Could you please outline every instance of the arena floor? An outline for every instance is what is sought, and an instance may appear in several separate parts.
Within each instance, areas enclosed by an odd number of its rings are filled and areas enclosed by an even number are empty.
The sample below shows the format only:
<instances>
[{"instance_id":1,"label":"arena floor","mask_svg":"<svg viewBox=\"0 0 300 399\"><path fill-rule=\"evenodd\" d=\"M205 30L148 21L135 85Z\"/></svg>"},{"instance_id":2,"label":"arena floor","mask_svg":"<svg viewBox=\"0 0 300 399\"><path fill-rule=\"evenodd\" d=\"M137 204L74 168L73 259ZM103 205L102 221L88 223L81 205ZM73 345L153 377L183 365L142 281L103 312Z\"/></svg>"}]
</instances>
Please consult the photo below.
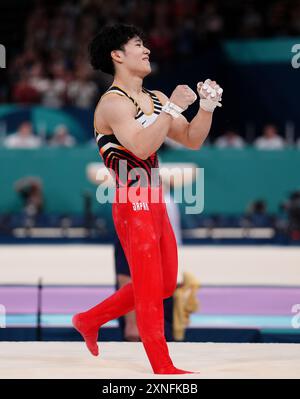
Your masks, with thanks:
<instances>
[{"instance_id":1,"label":"arena floor","mask_svg":"<svg viewBox=\"0 0 300 399\"><path fill-rule=\"evenodd\" d=\"M178 376L159 376L153 374L141 343L107 342L100 343L100 357L92 357L81 342L0 342L0 379L120 379L178 378ZM267 378L274 379L300 378L300 345L290 344L237 344L197 343L169 343L169 351L176 367L200 372L200 374L180 376L180 378L213 379L230 379L234 378L257 379Z\"/></svg>"}]
</instances>

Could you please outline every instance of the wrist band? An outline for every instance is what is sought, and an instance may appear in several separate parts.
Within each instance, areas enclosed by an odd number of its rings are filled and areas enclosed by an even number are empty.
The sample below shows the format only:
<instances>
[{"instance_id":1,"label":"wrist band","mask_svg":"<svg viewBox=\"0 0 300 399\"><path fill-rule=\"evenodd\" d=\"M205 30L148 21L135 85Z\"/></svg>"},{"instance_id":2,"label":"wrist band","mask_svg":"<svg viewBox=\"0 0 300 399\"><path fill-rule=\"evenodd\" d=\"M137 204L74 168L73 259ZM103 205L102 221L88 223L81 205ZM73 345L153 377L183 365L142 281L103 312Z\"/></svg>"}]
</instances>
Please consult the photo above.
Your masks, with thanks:
<instances>
[{"instance_id":1,"label":"wrist band","mask_svg":"<svg viewBox=\"0 0 300 399\"><path fill-rule=\"evenodd\" d=\"M222 107L222 104L220 102L209 99L200 99L200 108L204 110L209 112L213 112L214 111L216 107Z\"/></svg>"},{"instance_id":2,"label":"wrist band","mask_svg":"<svg viewBox=\"0 0 300 399\"><path fill-rule=\"evenodd\" d=\"M180 114L185 110L175 104L170 102L171 101L167 101L165 105L162 107L162 111L167 113L171 115L173 117L177 118L181 115Z\"/></svg>"}]
</instances>

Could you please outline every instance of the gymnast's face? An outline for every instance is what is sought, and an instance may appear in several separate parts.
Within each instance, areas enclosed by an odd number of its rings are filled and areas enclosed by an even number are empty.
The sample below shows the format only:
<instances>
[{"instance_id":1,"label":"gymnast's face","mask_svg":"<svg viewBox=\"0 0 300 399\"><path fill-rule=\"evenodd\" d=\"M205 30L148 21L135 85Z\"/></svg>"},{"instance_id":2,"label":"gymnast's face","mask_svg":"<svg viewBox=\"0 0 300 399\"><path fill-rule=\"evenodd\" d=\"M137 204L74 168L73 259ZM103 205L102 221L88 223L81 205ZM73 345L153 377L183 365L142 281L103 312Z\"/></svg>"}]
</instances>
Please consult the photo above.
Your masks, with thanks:
<instances>
[{"instance_id":1,"label":"gymnast's face","mask_svg":"<svg viewBox=\"0 0 300 399\"><path fill-rule=\"evenodd\" d=\"M124 50L114 50L112 53L113 60L115 61L115 67L119 69L125 69L129 72L143 78L148 75L151 71L151 67L149 58L150 50L144 46L143 41L137 36L128 41L124 46Z\"/></svg>"}]
</instances>

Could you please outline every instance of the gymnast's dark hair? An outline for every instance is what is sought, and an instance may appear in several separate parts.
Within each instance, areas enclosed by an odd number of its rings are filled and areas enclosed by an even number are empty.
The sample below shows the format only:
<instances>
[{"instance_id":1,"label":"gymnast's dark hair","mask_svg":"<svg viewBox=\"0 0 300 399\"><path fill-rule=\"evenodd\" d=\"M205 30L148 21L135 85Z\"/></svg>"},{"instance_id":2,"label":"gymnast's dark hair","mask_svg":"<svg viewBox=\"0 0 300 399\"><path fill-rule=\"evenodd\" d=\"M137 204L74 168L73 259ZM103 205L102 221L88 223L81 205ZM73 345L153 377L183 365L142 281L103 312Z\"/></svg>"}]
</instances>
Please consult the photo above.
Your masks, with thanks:
<instances>
[{"instance_id":1,"label":"gymnast's dark hair","mask_svg":"<svg viewBox=\"0 0 300 399\"><path fill-rule=\"evenodd\" d=\"M108 25L102 28L100 32L94 37L89 46L89 50L90 62L92 66L95 70L100 70L104 72L109 74L114 75L115 71L114 66L111 55L111 51L116 50L124 50L124 45L131 39L137 36L143 40L144 36L143 32L138 28L132 25L122 24L115 24L113 25Z\"/></svg>"}]
</instances>

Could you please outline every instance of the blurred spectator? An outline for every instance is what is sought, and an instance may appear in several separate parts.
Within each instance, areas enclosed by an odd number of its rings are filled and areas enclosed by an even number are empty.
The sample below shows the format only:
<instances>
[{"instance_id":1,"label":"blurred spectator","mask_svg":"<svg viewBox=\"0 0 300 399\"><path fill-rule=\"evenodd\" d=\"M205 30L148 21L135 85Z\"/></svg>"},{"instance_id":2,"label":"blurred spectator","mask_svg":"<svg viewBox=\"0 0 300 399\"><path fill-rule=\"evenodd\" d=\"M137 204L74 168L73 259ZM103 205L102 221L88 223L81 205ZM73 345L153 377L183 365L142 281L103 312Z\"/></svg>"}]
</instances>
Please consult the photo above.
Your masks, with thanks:
<instances>
[{"instance_id":1,"label":"blurred spectator","mask_svg":"<svg viewBox=\"0 0 300 399\"><path fill-rule=\"evenodd\" d=\"M28 76L26 72L22 72L21 76L17 83L13 86L12 91L12 100L17 103L28 104L32 104L41 102L40 101L40 94L38 90L32 85L28 79Z\"/></svg>"},{"instance_id":2,"label":"blurred spectator","mask_svg":"<svg viewBox=\"0 0 300 399\"><path fill-rule=\"evenodd\" d=\"M276 126L271 124L269 124L264 127L262 136L258 137L255 141L254 144L257 149L264 150L275 150L284 148L285 144L283 138L278 134L278 130Z\"/></svg>"},{"instance_id":3,"label":"blurred spectator","mask_svg":"<svg viewBox=\"0 0 300 399\"><path fill-rule=\"evenodd\" d=\"M220 38L223 31L224 23L224 19L222 15L218 9L218 5L214 2L208 2L203 5L203 9L201 12L199 20L201 32L204 37L210 42L214 39Z\"/></svg>"},{"instance_id":4,"label":"blurred spectator","mask_svg":"<svg viewBox=\"0 0 300 399\"><path fill-rule=\"evenodd\" d=\"M64 105L66 101L66 97L67 83L68 75L65 66L60 60L53 65L51 70L52 74L52 78L49 85L42 98L42 104L49 107L60 107Z\"/></svg>"},{"instance_id":5,"label":"blurred spectator","mask_svg":"<svg viewBox=\"0 0 300 399\"><path fill-rule=\"evenodd\" d=\"M36 136L33 132L32 125L29 121L24 121L19 127L16 133L8 135L4 140L3 145L8 148L26 148L31 149L40 147L42 145L42 141L40 137Z\"/></svg>"},{"instance_id":6,"label":"blurred spectator","mask_svg":"<svg viewBox=\"0 0 300 399\"><path fill-rule=\"evenodd\" d=\"M33 64L30 69L29 72L29 82L32 88L33 87L39 94L39 98L42 99L44 95L50 87L51 82L50 79L45 76L45 73L43 65L41 62L36 62L38 63Z\"/></svg>"},{"instance_id":7,"label":"blurred spectator","mask_svg":"<svg viewBox=\"0 0 300 399\"><path fill-rule=\"evenodd\" d=\"M270 226L271 222L272 224L272 219L270 215L268 214L267 209L267 205L265 201L263 200L257 200L250 204L250 205L248 210L245 215L247 220L250 225L250 226L261 227L265 227Z\"/></svg>"},{"instance_id":8,"label":"blurred spectator","mask_svg":"<svg viewBox=\"0 0 300 399\"><path fill-rule=\"evenodd\" d=\"M96 83L90 80L88 72L84 70L77 71L77 79L72 81L68 86L67 93L70 103L75 106L82 108L90 108L94 104L96 97L98 91Z\"/></svg>"},{"instance_id":9,"label":"blurred spectator","mask_svg":"<svg viewBox=\"0 0 300 399\"><path fill-rule=\"evenodd\" d=\"M193 56L196 45L195 23L192 19L188 19L177 27L176 42L176 49L179 55L185 57L189 56Z\"/></svg>"},{"instance_id":10,"label":"blurred spectator","mask_svg":"<svg viewBox=\"0 0 300 399\"><path fill-rule=\"evenodd\" d=\"M296 191L291 194L289 199L282 204L282 208L287 212L288 218L288 232L290 237L294 240L300 240L300 191Z\"/></svg>"},{"instance_id":11,"label":"blurred spectator","mask_svg":"<svg viewBox=\"0 0 300 399\"><path fill-rule=\"evenodd\" d=\"M43 200L42 183L40 179L36 177L25 177L15 182L15 190L20 196L23 202L23 210L26 216L34 217L41 213L43 209Z\"/></svg>"},{"instance_id":12,"label":"blurred spectator","mask_svg":"<svg viewBox=\"0 0 300 399\"><path fill-rule=\"evenodd\" d=\"M287 2L283 0L276 0L278 1L271 2L267 10L266 30L270 35L274 35L283 36L288 34L289 28L289 22L286 15L288 7L294 8L291 3L287 8Z\"/></svg>"},{"instance_id":13,"label":"blurred spectator","mask_svg":"<svg viewBox=\"0 0 300 399\"><path fill-rule=\"evenodd\" d=\"M68 129L65 125L58 125L55 129L52 137L49 142L50 146L55 147L73 147L76 143L76 141L73 136L70 135Z\"/></svg>"},{"instance_id":14,"label":"blurred spectator","mask_svg":"<svg viewBox=\"0 0 300 399\"><path fill-rule=\"evenodd\" d=\"M242 35L243 36L248 38L261 36L262 28L262 22L263 22L261 13L259 13L259 11L255 9L253 5L247 4L244 9L242 18L240 31Z\"/></svg>"},{"instance_id":15,"label":"blurred spectator","mask_svg":"<svg viewBox=\"0 0 300 399\"><path fill-rule=\"evenodd\" d=\"M158 1L140 0L88 0L76 1L64 0L60 2L36 2L29 15L22 14L25 26L19 26L19 32L25 31L23 50L14 49L16 56L9 67L10 81L6 83L12 94L13 101L24 103L41 103L48 106L59 107L69 103L85 108L93 105L96 75L98 84L105 78L100 74L88 74L83 76L77 72L85 69L88 64L87 44L100 26L107 23L124 22L136 24L142 28L148 40L147 44L150 48L153 65L159 69L164 64L190 56L211 44L225 38L253 38L288 35L300 35L300 4L298 0L262 2L255 0L249 2L213 0L162 0Z\"/></svg>"},{"instance_id":16,"label":"blurred spectator","mask_svg":"<svg viewBox=\"0 0 300 399\"><path fill-rule=\"evenodd\" d=\"M300 3L298 0L298 4L297 2L294 7L288 9L289 16L290 22L289 27L290 25L291 30L291 34L298 35L300 34Z\"/></svg>"},{"instance_id":17,"label":"blurred spectator","mask_svg":"<svg viewBox=\"0 0 300 399\"><path fill-rule=\"evenodd\" d=\"M218 138L217 138L215 142L215 146L218 148L232 148L239 149L244 147L245 143L241 136L238 135L236 131L232 130L228 130L222 135Z\"/></svg>"},{"instance_id":18,"label":"blurred spectator","mask_svg":"<svg viewBox=\"0 0 300 399\"><path fill-rule=\"evenodd\" d=\"M150 31L148 39L149 41L149 47L151 50L151 60L156 62L163 63L171 59L173 52L172 32L166 24L162 22L161 24L155 24L152 30Z\"/></svg>"}]
</instances>

